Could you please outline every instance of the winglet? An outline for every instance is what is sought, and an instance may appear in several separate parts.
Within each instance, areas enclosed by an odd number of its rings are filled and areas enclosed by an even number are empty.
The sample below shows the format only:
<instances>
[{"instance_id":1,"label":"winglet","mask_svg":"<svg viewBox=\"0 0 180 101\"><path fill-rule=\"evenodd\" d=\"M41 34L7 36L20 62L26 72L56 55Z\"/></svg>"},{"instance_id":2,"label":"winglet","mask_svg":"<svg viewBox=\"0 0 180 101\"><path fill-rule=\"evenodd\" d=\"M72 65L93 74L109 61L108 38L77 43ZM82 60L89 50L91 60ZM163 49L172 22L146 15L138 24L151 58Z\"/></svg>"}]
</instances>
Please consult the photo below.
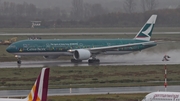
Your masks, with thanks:
<instances>
[{"instance_id":1,"label":"winglet","mask_svg":"<svg viewBox=\"0 0 180 101\"><path fill-rule=\"evenodd\" d=\"M157 15L152 15L149 19L141 29L135 37L134 39L136 39L141 40L150 41L151 35L152 37L152 33L157 17Z\"/></svg>"},{"instance_id":2,"label":"winglet","mask_svg":"<svg viewBox=\"0 0 180 101\"><path fill-rule=\"evenodd\" d=\"M50 69L48 68L43 68L41 71L41 72L38 77L35 83L32 88L30 93L29 94L26 99L28 100L26 101L47 101L47 96L48 88L49 74Z\"/></svg>"}]
</instances>

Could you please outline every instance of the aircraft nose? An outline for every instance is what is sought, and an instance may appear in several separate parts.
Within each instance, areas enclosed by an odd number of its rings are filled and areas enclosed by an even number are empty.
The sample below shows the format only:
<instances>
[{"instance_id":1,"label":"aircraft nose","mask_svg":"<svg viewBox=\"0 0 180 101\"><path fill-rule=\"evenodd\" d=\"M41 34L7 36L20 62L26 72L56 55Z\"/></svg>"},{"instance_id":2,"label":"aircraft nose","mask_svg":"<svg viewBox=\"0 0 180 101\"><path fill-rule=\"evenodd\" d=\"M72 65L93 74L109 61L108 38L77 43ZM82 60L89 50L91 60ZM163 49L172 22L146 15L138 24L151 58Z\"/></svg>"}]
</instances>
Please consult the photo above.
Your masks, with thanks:
<instances>
[{"instance_id":1,"label":"aircraft nose","mask_svg":"<svg viewBox=\"0 0 180 101\"><path fill-rule=\"evenodd\" d=\"M9 53L11 53L12 48L9 46L6 48L6 51Z\"/></svg>"}]
</instances>

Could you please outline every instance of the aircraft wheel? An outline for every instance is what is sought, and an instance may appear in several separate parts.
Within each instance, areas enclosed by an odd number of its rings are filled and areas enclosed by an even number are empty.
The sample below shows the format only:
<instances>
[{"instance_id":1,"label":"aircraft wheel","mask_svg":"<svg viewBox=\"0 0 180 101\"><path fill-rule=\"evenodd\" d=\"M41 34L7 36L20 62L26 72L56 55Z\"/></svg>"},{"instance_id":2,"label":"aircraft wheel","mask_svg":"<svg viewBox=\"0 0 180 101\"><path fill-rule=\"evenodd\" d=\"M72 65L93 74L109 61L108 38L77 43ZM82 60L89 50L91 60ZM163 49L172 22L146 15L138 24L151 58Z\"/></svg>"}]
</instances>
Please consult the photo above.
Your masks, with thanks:
<instances>
[{"instance_id":1,"label":"aircraft wheel","mask_svg":"<svg viewBox=\"0 0 180 101\"><path fill-rule=\"evenodd\" d=\"M21 64L21 60L19 60L18 59L17 64Z\"/></svg>"},{"instance_id":2,"label":"aircraft wheel","mask_svg":"<svg viewBox=\"0 0 180 101\"><path fill-rule=\"evenodd\" d=\"M71 63L81 63L83 61L81 60L71 59Z\"/></svg>"},{"instance_id":3,"label":"aircraft wheel","mask_svg":"<svg viewBox=\"0 0 180 101\"><path fill-rule=\"evenodd\" d=\"M100 60L98 59L89 59L88 62L90 64L99 64L100 62Z\"/></svg>"}]
</instances>

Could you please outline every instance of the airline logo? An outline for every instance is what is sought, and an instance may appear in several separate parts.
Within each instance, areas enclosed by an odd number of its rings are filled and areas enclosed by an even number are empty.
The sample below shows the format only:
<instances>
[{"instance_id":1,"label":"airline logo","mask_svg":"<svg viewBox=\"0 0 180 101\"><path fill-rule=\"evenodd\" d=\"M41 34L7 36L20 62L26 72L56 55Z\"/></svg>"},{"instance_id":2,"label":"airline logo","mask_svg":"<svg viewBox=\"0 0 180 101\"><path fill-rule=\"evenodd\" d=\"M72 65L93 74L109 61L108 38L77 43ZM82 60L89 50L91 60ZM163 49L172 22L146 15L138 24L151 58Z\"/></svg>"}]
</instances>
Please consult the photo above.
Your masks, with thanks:
<instances>
[{"instance_id":1,"label":"airline logo","mask_svg":"<svg viewBox=\"0 0 180 101\"><path fill-rule=\"evenodd\" d=\"M38 89L39 85L36 83L39 83L40 79L39 81L39 76L38 79L35 83L32 89L31 90L30 94L28 96L28 101L41 101L40 97L38 95Z\"/></svg>"},{"instance_id":2,"label":"airline logo","mask_svg":"<svg viewBox=\"0 0 180 101\"><path fill-rule=\"evenodd\" d=\"M138 38L144 38L149 37L150 38L152 34L152 29L153 31L154 24L146 24L142 30L137 37Z\"/></svg>"},{"instance_id":3,"label":"airline logo","mask_svg":"<svg viewBox=\"0 0 180 101\"><path fill-rule=\"evenodd\" d=\"M179 95L175 94L156 94L155 93L154 98L174 98L175 99L179 97Z\"/></svg>"}]
</instances>

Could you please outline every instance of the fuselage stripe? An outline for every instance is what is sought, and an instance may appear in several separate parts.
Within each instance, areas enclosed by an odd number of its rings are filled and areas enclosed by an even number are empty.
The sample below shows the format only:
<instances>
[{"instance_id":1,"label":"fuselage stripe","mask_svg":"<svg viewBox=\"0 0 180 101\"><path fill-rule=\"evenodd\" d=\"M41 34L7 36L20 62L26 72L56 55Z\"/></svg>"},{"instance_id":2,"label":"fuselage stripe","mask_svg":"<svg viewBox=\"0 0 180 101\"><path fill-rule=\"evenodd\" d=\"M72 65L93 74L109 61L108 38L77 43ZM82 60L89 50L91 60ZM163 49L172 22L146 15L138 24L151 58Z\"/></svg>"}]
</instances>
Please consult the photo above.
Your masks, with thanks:
<instances>
[{"instance_id":1,"label":"fuselage stripe","mask_svg":"<svg viewBox=\"0 0 180 101\"><path fill-rule=\"evenodd\" d=\"M33 101L37 101L38 97L38 92L40 79L41 73L40 74L37 80L36 84L36 88L35 89Z\"/></svg>"}]
</instances>

